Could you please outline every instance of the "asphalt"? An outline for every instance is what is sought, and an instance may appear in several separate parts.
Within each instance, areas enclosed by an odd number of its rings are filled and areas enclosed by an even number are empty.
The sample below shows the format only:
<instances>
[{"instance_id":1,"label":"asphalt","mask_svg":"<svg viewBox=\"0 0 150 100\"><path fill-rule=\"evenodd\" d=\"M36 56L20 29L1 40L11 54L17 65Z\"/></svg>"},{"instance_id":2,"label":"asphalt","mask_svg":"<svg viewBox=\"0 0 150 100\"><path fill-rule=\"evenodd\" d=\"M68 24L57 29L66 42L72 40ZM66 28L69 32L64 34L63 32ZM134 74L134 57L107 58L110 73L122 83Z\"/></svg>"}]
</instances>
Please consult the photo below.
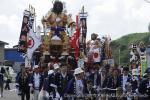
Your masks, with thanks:
<instances>
[{"instance_id":1,"label":"asphalt","mask_svg":"<svg viewBox=\"0 0 150 100\"><path fill-rule=\"evenodd\" d=\"M17 90L15 88L15 84L12 83L10 84L11 90L5 90L4 88L3 97L0 97L0 100L21 100L21 97L17 95ZM32 96L31 94L31 99L29 100L32 100ZM4 85L5 87L5 84Z\"/></svg>"}]
</instances>

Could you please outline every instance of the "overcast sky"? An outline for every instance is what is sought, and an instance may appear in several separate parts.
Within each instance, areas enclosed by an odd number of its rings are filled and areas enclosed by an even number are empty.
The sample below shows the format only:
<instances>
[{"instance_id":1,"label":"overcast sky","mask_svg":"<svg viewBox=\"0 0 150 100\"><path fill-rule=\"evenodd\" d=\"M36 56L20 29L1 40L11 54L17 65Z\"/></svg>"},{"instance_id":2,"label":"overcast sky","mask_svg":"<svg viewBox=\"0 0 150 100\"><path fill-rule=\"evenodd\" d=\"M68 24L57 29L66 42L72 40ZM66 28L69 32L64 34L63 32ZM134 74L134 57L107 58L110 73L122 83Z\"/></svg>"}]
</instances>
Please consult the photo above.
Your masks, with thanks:
<instances>
[{"instance_id":1,"label":"overcast sky","mask_svg":"<svg viewBox=\"0 0 150 100\"><path fill-rule=\"evenodd\" d=\"M101 36L105 35L109 35L111 36L113 40L130 33L141 32L147 32L148 30L148 25L150 21L150 3L147 3L143 0L60 0L66 2L67 11L72 14L73 18L75 18L75 15L79 12L83 5L85 6L85 9L88 13L88 20L87 18L88 30L87 37L90 38L90 34L94 32L99 34ZM0 0L1 1L0 6L0 40L3 41L10 43L8 44L10 45L6 47L11 47L14 45L18 44L19 37L21 29L21 26L23 14L24 9L28 8L29 4L31 4L34 8L35 6L37 17L37 23L40 23L42 16L46 14L48 10L52 7L52 0Z\"/></svg>"}]
</instances>

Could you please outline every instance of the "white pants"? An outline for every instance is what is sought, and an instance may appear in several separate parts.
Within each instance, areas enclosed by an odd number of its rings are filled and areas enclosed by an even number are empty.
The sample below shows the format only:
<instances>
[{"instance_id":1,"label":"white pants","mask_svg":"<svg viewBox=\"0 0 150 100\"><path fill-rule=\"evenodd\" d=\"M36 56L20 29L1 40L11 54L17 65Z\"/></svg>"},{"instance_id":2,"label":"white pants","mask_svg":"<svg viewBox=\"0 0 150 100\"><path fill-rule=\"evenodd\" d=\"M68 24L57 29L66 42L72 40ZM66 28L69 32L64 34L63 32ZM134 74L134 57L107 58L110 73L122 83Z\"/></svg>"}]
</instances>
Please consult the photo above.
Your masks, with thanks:
<instances>
[{"instance_id":1,"label":"white pants","mask_svg":"<svg viewBox=\"0 0 150 100\"><path fill-rule=\"evenodd\" d=\"M38 100L39 90L34 90L34 100Z\"/></svg>"}]
</instances>

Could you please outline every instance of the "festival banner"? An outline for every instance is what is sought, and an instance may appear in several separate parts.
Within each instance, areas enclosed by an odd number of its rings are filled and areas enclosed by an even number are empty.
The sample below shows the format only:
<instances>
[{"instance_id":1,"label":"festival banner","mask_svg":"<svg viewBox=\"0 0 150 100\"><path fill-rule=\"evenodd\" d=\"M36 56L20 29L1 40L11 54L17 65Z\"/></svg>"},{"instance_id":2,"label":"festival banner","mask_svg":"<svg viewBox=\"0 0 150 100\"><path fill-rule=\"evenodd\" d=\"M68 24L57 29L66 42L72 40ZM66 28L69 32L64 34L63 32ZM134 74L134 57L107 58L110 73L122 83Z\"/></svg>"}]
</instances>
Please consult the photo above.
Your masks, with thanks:
<instances>
[{"instance_id":1,"label":"festival banner","mask_svg":"<svg viewBox=\"0 0 150 100\"><path fill-rule=\"evenodd\" d=\"M81 29L82 37L83 40L82 40L84 44L86 41L86 35L87 31L86 18L81 18L80 21L81 25Z\"/></svg>"},{"instance_id":2,"label":"festival banner","mask_svg":"<svg viewBox=\"0 0 150 100\"><path fill-rule=\"evenodd\" d=\"M77 27L76 25L76 31L75 32L71 38L70 42L71 46L71 47L75 49L75 54L76 60L78 58L79 50L79 41L78 43L80 34L80 29L78 25L78 16L76 16L76 23Z\"/></svg>"},{"instance_id":3,"label":"festival banner","mask_svg":"<svg viewBox=\"0 0 150 100\"><path fill-rule=\"evenodd\" d=\"M150 48L146 48L146 55L147 63L147 67L150 67Z\"/></svg>"},{"instance_id":4,"label":"festival banner","mask_svg":"<svg viewBox=\"0 0 150 100\"><path fill-rule=\"evenodd\" d=\"M84 54L86 54L85 50L86 52L85 48L86 50L86 42L87 28L87 12L84 11L84 6L83 6L81 11L80 14L80 25L81 29L80 32L81 30L80 41L80 49L83 50Z\"/></svg>"},{"instance_id":5,"label":"festival banner","mask_svg":"<svg viewBox=\"0 0 150 100\"><path fill-rule=\"evenodd\" d=\"M144 56L141 56L141 69L140 67L141 71L141 76L143 76L145 72L145 71L147 68L147 62L145 54Z\"/></svg>"},{"instance_id":6,"label":"festival banner","mask_svg":"<svg viewBox=\"0 0 150 100\"><path fill-rule=\"evenodd\" d=\"M27 49L27 34L29 31L29 22L28 24L29 20L30 12L26 10L24 12L22 25L21 30L19 41L18 46L18 52L26 53Z\"/></svg>"},{"instance_id":7,"label":"festival banner","mask_svg":"<svg viewBox=\"0 0 150 100\"><path fill-rule=\"evenodd\" d=\"M35 33L34 31L33 33L33 29L30 29L29 35L28 38L29 36L28 40L28 44L27 55L28 59L30 59L31 61L32 57L32 56L35 50L40 46L42 42L41 41L41 36L40 35Z\"/></svg>"},{"instance_id":8,"label":"festival banner","mask_svg":"<svg viewBox=\"0 0 150 100\"><path fill-rule=\"evenodd\" d=\"M28 42L27 46L28 44L27 52L27 56L30 61L32 58L32 56L35 50L40 46L42 42L41 41L40 29L39 27L36 33L33 31L33 26L35 18L35 15L31 13L29 19L29 30L30 30L28 34Z\"/></svg>"}]
</instances>

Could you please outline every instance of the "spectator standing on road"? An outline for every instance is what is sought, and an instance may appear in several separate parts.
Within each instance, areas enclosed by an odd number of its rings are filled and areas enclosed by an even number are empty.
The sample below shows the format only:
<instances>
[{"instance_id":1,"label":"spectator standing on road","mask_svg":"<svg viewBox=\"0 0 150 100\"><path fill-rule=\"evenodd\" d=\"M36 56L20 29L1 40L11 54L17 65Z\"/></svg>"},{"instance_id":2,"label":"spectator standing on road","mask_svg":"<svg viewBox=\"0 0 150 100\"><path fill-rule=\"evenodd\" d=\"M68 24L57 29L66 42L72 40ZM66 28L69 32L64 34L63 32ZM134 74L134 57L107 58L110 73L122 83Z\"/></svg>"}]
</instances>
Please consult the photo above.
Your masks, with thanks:
<instances>
[{"instance_id":1,"label":"spectator standing on road","mask_svg":"<svg viewBox=\"0 0 150 100\"><path fill-rule=\"evenodd\" d=\"M3 87L4 79L3 72L3 68L2 66L0 73L0 92L1 90L0 94L1 92L0 97L3 97Z\"/></svg>"},{"instance_id":2,"label":"spectator standing on road","mask_svg":"<svg viewBox=\"0 0 150 100\"><path fill-rule=\"evenodd\" d=\"M9 67L7 67L5 73L6 78L6 82L5 89L8 90L6 89L10 90L10 87L9 83L11 83L11 78L12 78L9 72Z\"/></svg>"}]
</instances>

